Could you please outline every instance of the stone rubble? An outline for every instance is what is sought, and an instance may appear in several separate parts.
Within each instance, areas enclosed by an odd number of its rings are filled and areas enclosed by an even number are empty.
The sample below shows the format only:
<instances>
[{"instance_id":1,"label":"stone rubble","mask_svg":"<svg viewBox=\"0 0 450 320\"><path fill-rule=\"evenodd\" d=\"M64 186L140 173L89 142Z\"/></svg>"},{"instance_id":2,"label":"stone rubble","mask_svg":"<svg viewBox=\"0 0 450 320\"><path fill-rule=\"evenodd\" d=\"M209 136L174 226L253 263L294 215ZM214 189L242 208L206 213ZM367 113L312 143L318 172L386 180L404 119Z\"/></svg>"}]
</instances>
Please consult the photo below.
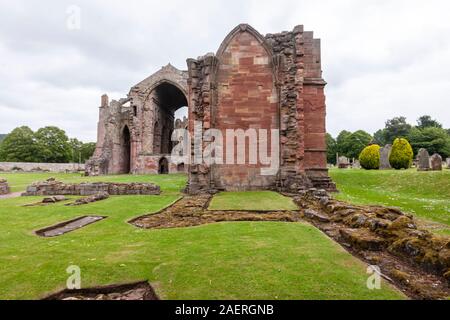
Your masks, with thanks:
<instances>
[{"instance_id":1,"label":"stone rubble","mask_svg":"<svg viewBox=\"0 0 450 320\"><path fill-rule=\"evenodd\" d=\"M7 180L3 179L0 179L0 195L5 195L10 193L10 190Z\"/></svg>"},{"instance_id":2,"label":"stone rubble","mask_svg":"<svg viewBox=\"0 0 450 320\"><path fill-rule=\"evenodd\" d=\"M100 201L105 200L109 198L109 194L106 192L101 192L99 193L94 195L79 199L76 200L72 203L66 204L66 206L79 206L83 205Z\"/></svg>"}]
</instances>

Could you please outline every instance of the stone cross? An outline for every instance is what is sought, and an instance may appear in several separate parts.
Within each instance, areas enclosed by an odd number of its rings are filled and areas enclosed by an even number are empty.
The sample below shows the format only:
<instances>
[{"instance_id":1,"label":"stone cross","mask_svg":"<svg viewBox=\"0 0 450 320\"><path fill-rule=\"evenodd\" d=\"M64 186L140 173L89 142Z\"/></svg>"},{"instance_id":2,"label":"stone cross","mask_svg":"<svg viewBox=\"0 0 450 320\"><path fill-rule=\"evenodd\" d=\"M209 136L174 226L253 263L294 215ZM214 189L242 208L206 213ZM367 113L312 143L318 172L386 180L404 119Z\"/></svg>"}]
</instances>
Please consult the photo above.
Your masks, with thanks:
<instances>
[{"instance_id":1,"label":"stone cross","mask_svg":"<svg viewBox=\"0 0 450 320\"><path fill-rule=\"evenodd\" d=\"M431 158L431 170L434 171L442 171L443 166L442 165L442 157L438 154L434 154Z\"/></svg>"},{"instance_id":2,"label":"stone cross","mask_svg":"<svg viewBox=\"0 0 450 320\"><path fill-rule=\"evenodd\" d=\"M430 158L429 154L427 150L422 148L422 149L419 150L418 157L418 171L426 171L430 170Z\"/></svg>"},{"instance_id":3,"label":"stone cross","mask_svg":"<svg viewBox=\"0 0 450 320\"><path fill-rule=\"evenodd\" d=\"M390 157L392 149L392 145L388 144L380 149L380 170L385 170L392 169L391 165L390 164Z\"/></svg>"}]
</instances>

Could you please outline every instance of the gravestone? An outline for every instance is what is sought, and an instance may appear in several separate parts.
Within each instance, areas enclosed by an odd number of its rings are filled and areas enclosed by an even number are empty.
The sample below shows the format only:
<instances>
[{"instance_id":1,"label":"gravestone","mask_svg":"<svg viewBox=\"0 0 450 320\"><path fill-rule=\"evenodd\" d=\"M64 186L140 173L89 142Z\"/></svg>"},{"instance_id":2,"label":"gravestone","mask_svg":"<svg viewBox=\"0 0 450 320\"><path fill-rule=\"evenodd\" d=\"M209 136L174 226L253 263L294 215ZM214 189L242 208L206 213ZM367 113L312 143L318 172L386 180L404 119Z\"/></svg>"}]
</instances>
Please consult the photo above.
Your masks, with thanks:
<instances>
[{"instance_id":1,"label":"gravestone","mask_svg":"<svg viewBox=\"0 0 450 320\"><path fill-rule=\"evenodd\" d=\"M6 180L0 178L0 195L5 195L9 193L10 191L9 186Z\"/></svg>"},{"instance_id":2,"label":"gravestone","mask_svg":"<svg viewBox=\"0 0 450 320\"><path fill-rule=\"evenodd\" d=\"M434 154L431 158L431 170L434 171L442 171L442 157L438 154Z\"/></svg>"},{"instance_id":3,"label":"gravestone","mask_svg":"<svg viewBox=\"0 0 450 320\"><path fill-rule=\"evenodd\" d=\"M391 165L390 164L390 157L392 149L392 145L388 144L380 149L380 170L385 170L392 169Z\"/></svg>"},{"instance_id":4,"label":"gravestone","mask_svg":"<svg viewBox=\"0 0 450 320\"><path fill-rule=\"evenodd\" d=\"M427 150L422 148L422 149L419 150L418 157L418 171L426 171L430 170L430 158L429 154Z\"/></svg>"},{"instance_id":5,"label":"gravestone","mask_svg":"<svg viewBox=\"0 0 450 320\"><path fill-rule=\"evenodd\" d=\"M354 160L352 164L352 168L355 169L361 169L361 165L359 160Z\"/></svg>"},{"instance_id":6,"label":"gravestone","mask_svg":"<svg viewBox=\"0 0 450 320\"><path fill-rule=\"evenodd\" d=\"M341 169L347 169L350 165L350 160L346 157L344 156L342 156L338 158L338 168Z\"/></svg>"},{"instance_id":7,"label":"gravestone","mask_svg":"<svg viewBox=\"0 0 450 320\"><path fill-rule=\"evenodd\" d=\"M450 169L450 158L447 158L446 161L447 169Z\"/></svg>"}]
</instances>

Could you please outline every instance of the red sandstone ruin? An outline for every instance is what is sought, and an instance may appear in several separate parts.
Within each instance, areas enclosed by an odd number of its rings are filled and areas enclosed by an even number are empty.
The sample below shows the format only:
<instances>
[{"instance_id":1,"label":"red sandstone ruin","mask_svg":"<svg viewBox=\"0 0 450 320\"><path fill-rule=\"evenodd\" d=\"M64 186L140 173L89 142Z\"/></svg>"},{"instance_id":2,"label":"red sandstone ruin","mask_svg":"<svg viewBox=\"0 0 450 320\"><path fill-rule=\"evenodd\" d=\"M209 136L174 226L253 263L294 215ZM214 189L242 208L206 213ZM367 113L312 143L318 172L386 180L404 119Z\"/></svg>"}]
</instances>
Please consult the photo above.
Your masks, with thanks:
<instances>
[{"instance_id":1,"label":"red sandstone ruin","mask_svg":"<svg viewBox=\"0 0 450 320\"><path fill-rule=\"evenodd\" d=\"M312 187L330 190L336 189L328 175L326 158L325 121L326 111L324 89L326 83L322 77L320 39L313 39L313 33L304 31L302 26L295 27L293 31L263 36L247 24L240 24L226 37L216 54L209 54L199 58L187 60L187 71L181 71L169 65L132 87L127 98L109 103L107 95L103 96L100 110L97 147L94 155L87 163L87 174L93 175L129 173L138 174L150 173L154 174L187 171L189 175L188 192L195 193L222 190L247 190L268 189L291 191ZM177 121L177 127L187 126L190 133L194 134L194 123L201 123L203 131L214 128L224 132L228 129L279 129L280 167L275 175L267 176L261 174L262 164L191 164L172 163L170 155L173 145L171 136L175 126L174 111L188 106L188 124Z\"/></svg>"}]
</instances>

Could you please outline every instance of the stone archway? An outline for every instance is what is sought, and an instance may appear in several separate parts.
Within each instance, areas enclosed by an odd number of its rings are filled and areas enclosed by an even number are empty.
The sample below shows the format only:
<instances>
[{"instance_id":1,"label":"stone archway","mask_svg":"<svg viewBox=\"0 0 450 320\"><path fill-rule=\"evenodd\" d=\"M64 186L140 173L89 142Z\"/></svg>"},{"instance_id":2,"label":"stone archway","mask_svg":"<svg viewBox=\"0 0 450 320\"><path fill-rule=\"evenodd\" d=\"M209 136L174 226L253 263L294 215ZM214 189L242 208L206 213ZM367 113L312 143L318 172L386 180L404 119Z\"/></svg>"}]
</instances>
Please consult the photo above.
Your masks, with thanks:
<instances>
[{"instance_id":1,"label":"stone archway","mask_svg":"<svg viewBox=\"0 0 450 320\"><path fill-rule=\"evenodd\" d=\"M131 171L131 136L130 131L127 125L126 124L122 131L121 140L121 150L122 148L121 157L121 172L119 173L125 174L129 174Z\"/></svg>"},{"instance_id":2,"label":"stone archway","mask_svg":"<svg viewBox=\"0 0 450 320\"><path fill-rule=\"evenodd\" d=\"M158 173L161 174L168 174L169 172L169 163L167 159L167 158L164 157L159 160L158 169Z\"/></svg>"},{"instance_id":3,"label":"stone archway","mask_svg":"<svg viewBox=\"0 0 450 320\"><path fill-rule=\"evenodd\" d=\"M155 123L153 135L153 154L160 155L158 154L167 155L171 153L173 145L171 140L171 136L175 128L175 112L179 109L187 106L188 102L185 94L179 87L172 83L163 81L155 87L151 93L152 99L154 103L154 123Z\"/></svg>"}]
</instances>

